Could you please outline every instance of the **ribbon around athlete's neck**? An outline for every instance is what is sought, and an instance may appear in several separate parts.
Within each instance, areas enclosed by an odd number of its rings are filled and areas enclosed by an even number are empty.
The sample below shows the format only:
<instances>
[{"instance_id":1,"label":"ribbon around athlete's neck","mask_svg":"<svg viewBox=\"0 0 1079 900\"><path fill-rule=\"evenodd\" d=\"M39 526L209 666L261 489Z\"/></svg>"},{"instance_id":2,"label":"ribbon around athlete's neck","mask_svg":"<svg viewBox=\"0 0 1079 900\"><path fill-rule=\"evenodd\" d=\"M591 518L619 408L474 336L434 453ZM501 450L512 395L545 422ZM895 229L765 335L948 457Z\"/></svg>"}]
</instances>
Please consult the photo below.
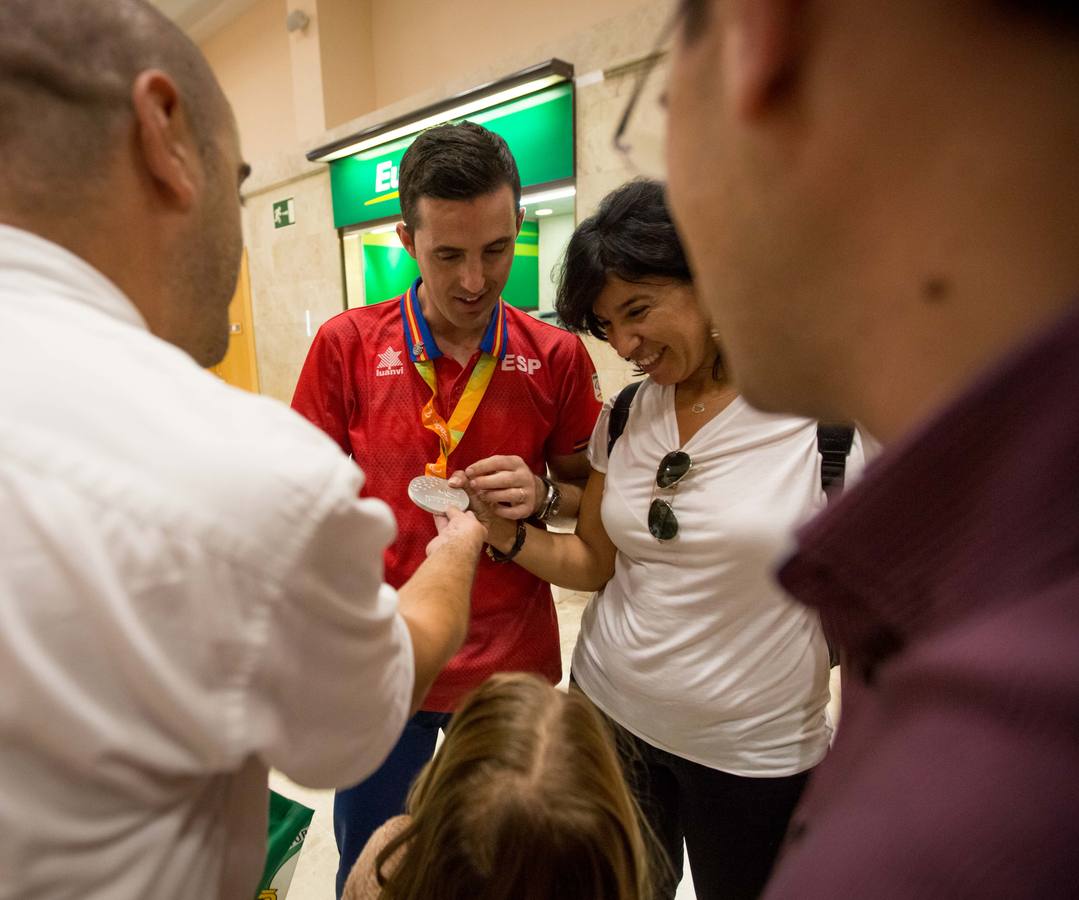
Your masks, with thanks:
<instances>
[{"instance_id":1,"label":"ribbon around athlete's neck","mask_svg":"<svg viewBox=\"0 0 1079 900\"><path fill-rule=\"evenodd\" d=\"M418 372L430 388L432 395L421 410L420 416L422 424L438 436L441 445L438 460L425 466L425 474L446 479L448 457L462 440L483 398L496 368L496 362L505 356L508 335L504 300L499 298L480 344L481 356L477 361L461 396L448 421L435 409L438 389L434 360L443 355L436 342L424 317L418 295L418 287L422 280L418 278L407 292L401 296L400 304L406 344L410 357Z\"/></svg>"}]
</instances>

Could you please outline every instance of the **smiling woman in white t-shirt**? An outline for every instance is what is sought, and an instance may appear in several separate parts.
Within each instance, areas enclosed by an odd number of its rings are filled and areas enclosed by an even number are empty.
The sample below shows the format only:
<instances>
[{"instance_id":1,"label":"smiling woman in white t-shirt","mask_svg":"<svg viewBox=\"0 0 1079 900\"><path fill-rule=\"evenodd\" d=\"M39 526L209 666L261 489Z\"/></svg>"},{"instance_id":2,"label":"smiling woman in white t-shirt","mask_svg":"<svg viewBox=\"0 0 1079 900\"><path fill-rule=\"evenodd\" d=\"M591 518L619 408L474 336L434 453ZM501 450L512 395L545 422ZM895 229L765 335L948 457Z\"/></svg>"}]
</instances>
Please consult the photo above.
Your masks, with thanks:
<instances>
[{"instance_id":1,"label":"smiling woman in white t-shirt","mask_svg":"<svg viewBox=\"0 0 1079 900\"><path fill-rule=\"evenodd\" d=\"M601 337L647 376L633 401L623 433L608 456L609 401L593 433L589 454L592 468L574 535L555 534L485 512L491 546L537 575L566 588L597 591L586 609L572 667L574 682L615 726L630 785L670 864L671 877L657 886L657 897L673 897L681 872L684 839L699 899L740 898L760 894L808 774L828 750L828 652L817 614L791 601L773 581L772 570L795 528L823 505L815 421L764 414L747 405L727 380L708 324L698 306L686 261L658 183L639 179L605 197L596 214L579 225L570 242L559 288L558 311L569 328ZM485 480L470 487L490 489Z\"/></svg>"}]
</instances>

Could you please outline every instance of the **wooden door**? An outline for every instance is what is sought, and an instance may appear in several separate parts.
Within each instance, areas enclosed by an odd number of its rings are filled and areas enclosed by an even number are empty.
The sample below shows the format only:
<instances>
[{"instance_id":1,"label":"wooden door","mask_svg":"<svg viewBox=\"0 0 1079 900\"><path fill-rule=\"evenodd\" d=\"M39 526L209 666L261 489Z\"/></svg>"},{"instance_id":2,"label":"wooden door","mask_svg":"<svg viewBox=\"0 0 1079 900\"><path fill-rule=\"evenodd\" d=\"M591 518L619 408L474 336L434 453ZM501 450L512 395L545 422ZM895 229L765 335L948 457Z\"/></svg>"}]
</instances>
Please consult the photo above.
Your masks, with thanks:
<instances>
[{"instance_id":1,"label":"wooden door","mask_svg":"<svg viewBox=\"0 0 1079 900\"><path fill-rule=\"evenodd\" d=\"M229 344L224 360L209 369L231 385L256 393L260 392L259 385L253 326L252 307L247 253L246 248L243 253L240 272L235 293L229 308Z\"/></svg>"}]
</instances>

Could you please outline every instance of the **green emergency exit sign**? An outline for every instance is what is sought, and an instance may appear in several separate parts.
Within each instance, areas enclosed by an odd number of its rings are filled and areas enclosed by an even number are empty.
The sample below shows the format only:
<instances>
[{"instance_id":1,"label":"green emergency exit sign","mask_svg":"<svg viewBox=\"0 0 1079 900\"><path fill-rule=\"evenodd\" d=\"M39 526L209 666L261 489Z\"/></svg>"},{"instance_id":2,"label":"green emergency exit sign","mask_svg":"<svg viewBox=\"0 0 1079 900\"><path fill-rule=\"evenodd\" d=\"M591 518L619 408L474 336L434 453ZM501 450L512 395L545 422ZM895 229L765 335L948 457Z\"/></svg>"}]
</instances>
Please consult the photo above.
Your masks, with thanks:
<instances>
[{"instance_id":1,"label":"green emergency exit sign","mask_svg":"<svg viewBox=\"0 0 1079 900\"><path fill-rule=\"evenodd\" d=\"M287 198L287 199L273 203L273 216L275 228L281 228L295 224L294 198Z\"/></svg>"}]
</instances>

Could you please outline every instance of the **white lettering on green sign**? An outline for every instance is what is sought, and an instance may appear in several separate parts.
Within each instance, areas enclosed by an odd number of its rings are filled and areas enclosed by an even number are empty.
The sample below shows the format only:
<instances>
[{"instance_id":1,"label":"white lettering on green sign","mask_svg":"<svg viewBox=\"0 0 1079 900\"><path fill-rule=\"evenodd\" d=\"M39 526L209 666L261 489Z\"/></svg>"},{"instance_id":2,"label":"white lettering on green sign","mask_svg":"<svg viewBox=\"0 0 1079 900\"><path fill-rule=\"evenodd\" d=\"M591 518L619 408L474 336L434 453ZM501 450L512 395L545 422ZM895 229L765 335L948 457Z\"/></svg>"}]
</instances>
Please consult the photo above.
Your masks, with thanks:
<instances>
[{"instance_id":1,"label":"white lettering on green sign","mask_svg":"<svg viewBox=\"0 0 1079 900\"><path fill-rule=\"evenodd\" d=\"M375 192L378 194L398 188L398 167L393 164L392 160L385 160L377 165L375 171Z\"/></svg>"}]
</instances>

